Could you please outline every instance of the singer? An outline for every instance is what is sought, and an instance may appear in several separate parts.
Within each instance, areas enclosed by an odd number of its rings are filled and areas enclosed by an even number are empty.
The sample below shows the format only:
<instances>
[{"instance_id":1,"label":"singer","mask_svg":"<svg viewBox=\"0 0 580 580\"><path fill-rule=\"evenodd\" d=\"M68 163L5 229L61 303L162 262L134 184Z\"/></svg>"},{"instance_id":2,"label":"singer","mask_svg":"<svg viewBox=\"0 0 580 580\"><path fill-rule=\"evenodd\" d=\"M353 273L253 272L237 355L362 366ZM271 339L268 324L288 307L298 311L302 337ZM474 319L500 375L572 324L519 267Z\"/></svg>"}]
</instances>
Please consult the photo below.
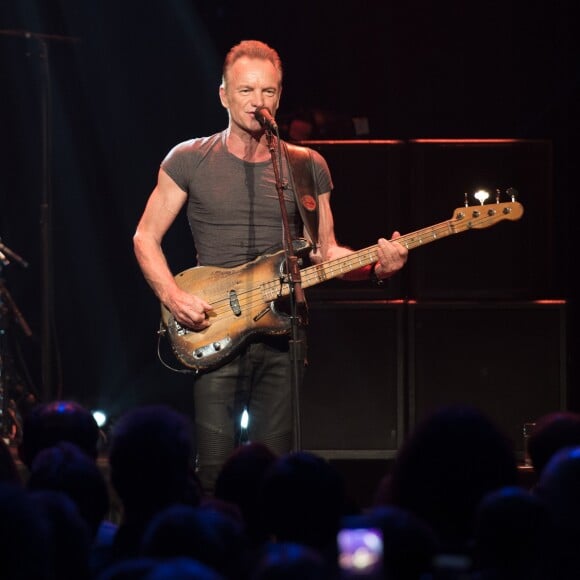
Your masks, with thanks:
<instances>
[{"instance_id":1,"label":"singer","mask_svg":"<svg viewBox=\"0 0 580 580\"><path fill-rule=\"evenodd\" d=\"M173 147L161 163L156 186L150 194L133 239L136 258L145 278L159 300L183 328L200 333L209 330L216 313L213 306L201 296L178 287L162 249L162 240L184 205L187 209L187 216L197 252L197 265L225 268L237 267L282 248L281 210L268 140L278 130L275 118L282 92L282 63L276 50L257 40L245 40L230 49L225 59L219 93L221 103L227 112L229 121L225 129L210 136L193 138ZM265 335L253 338L223 365L195 375L193 385L196 462L198 477L204 491L210 495L223 463L241 442L240 419L245 409L250 414L247 435L251 441L263 442L277 455L290 451L292 442L291 367L288 335ZM311 150L318 219L318 243L308 258L315 264L348 254L351 250L338 244L335 235L330 200L333 184L327 163L319 153ZM407 260L407 249L397 242L379 239L378 260L371 268L362 268L344 276L354 280L376 280L390 277L401 269ZM293 238L306 236L295 192L291 186L283 191ZM285 158L281 169L288 176L292 165Z\"/></svg>"}]
</instances>

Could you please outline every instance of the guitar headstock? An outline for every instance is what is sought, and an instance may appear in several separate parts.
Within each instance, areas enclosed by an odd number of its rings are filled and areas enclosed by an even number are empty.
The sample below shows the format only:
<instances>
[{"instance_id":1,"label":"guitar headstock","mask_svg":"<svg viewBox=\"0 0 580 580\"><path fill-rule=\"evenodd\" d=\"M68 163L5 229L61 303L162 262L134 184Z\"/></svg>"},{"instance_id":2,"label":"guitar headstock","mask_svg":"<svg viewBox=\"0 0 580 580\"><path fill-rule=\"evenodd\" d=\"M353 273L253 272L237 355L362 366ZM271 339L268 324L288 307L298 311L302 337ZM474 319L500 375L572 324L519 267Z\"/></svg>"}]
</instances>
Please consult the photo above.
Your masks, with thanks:
<instances>
[{"instance_id":1,"label":"guitar headstock","mask_svg":"<svg viewBox=\"0 0 580 580\"><path fill-rule=\"evenodd\" d=\"M500 221L506 220L515 221L520 219L524 212L523 205L515 200L518 194L515 189L510 187L506 192L511 198L511 202L500 202L499 197L500 193L497 189L495 202L485 204L485 202L490 196L486 191L480 190L474 194L474 198L480 202L478 205L468 206L466 193L466 203L464 207L456 208L452 219L456 222L465 222L462 228L477 229L486 228L496 224Z\"/></svg>"},{"instance_id":2,"label":"guitar headstock","mask_svg":"<svg viewBox=\"0 0 580 580\"><path fill-rule=\"evenodd\" d=\"M517 202L504 202L481 205L467 206L456 208L452 219L456 222L465 222L464 227L472 229L480 229L489 227L501 221L506 220L516 221L520 219L524 213L524 209L521 203Z\"/></svg>"}]
</instances>

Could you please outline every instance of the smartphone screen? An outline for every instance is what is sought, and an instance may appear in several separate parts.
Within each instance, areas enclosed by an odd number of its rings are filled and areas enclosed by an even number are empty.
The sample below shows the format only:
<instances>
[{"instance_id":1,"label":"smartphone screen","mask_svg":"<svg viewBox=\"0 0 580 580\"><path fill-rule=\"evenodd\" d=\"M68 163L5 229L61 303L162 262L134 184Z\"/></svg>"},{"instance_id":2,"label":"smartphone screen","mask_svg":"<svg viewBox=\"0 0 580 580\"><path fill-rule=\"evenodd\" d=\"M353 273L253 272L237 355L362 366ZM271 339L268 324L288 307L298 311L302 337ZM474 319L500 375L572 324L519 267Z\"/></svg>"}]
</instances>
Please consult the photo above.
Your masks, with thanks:
<instances>
[{"instance_id":1,"label":"smartphone screen","mask_svg":"<svg viewBox=\"0 0 580 580\"><path fill-rule=\"evenodd\" d=\"M379 578L382 572L383 542L381 531L375 528L343 528L338 532L337 541L338 547L339 569L343 578L357 577L362 578Z\"/></svg>"}]
</instances>

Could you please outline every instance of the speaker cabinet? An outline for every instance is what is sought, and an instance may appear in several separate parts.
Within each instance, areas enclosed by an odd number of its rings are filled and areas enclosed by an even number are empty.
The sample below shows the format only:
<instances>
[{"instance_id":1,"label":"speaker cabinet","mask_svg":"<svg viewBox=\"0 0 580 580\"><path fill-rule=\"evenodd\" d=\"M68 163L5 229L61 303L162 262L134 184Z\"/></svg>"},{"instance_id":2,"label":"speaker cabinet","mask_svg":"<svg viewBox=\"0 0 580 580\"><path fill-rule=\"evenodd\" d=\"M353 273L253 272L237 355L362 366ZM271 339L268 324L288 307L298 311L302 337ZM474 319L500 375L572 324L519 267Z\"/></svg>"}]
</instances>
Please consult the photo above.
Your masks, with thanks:
<instances>
[{"instance_id":1,"label":"speaker cabinet","mask_svg":"<svg viewBox=\"0 0 580 580\"><path fill-rule=\"evenodd\" d=\"M472 195L482 188L490 193L489 203L494 203L499 189L501 202L511 201L505 190L513 188L519 191L518 201L524 206L524 215L519 221L501 220L486 229L478 229L446 237L412 250L406 269L391 280L383 291L334 280L312 291L318 296L340 299L373 299L458 300L486 299L497 300L530 300L561 297L553 264L553 155L551 142L546 140L488 139L453 140L426 139L406 141L371 140L367 141L305 141L301 143L317 150L326 158L333 177L334 189L331 200L338 242L356 249L375 244L379 237L390 237L394 230L411 233L451 219L456 208L464 206L466 193L468 206L480 203Z\"/></svg>"},{"instance_id":2,"label":"speaker cabinet","mask_svg":"<svg viewBox=\"0 0 580 580\"><path fill-rule=\"evenodd\" d=\"M383 301L333 301L311 303L308 337L308 364L300 398L302 425L302 447L331 459L387 459L394 456L404 434L403 411L402 305Z\"/></svg>"},{"instance_id":3,"label":"speaker cabinet","mask_svg":"<svg viewBox=\"0 0 580 580\"><path fill-rule=\"evenodd\" d=\"M566 340L565 303L561 301L544 302L490 303L417 303L409 305L409 428L441 404L464 403L477 406L489 415L514 443L517 453L523 454L523 425L549 412L565 409L567 405L565 344Z\"/></svg>"},{"instance_id":4,"label":"speaker cabinet","mask_svg":"<svg viewBox=\"0 0 580 580\"><path fill-rule=\"evenodd\" d=\"M498 189L500 202L512 201L505 191L511 187L519 191L518 201L524 206L524 216L518 221L502 220L489 229L469 231L449 237L413 251L408 264L409 297L420 300L468 300L472 299L525 300L561 296L559 289L550 287L555 279L552 270L553 243L552 194L552 146L549 141L535 140L419 140L409 142L410 187L407 206L409 227L414 229L449 219L454 209L463 206L466 192L468 205L478 205L472 194L483 189L490 193L489 203L494 203Z\"/></svg>"}]
</instances>

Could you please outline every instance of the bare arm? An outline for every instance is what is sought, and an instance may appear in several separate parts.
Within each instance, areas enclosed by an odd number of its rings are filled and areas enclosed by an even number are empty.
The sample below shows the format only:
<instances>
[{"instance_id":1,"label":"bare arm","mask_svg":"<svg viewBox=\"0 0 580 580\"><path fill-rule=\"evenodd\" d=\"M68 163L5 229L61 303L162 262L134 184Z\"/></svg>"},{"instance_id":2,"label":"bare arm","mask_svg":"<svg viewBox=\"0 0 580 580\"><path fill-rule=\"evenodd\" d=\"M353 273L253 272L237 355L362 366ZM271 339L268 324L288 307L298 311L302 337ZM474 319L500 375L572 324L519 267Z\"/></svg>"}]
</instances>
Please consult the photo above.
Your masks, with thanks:
<instances>
[{"instance_id":1,"label":"bare arm","mask_svg":"<svg viewBox=\"0 0 580 580\"><path fill-rule=\"evenodd\" d=\"M352 253L352 249L342 246L337 243L334 231L334 222L330 202L330 192L318 196L319 204L319 249L311 254L311 259L315 263L331 260ZM402 268L407 261L408 249L396 242L380 238L378 242L378 261L375 268L375 272L378 278L384 279L390 277ZM370 267L365 267L346 274L343 278L351 280L362 280L369 279ZM395 231L391 240L395 240L401 235Z\"/></svg>"},{"instance_id":2,"label":"bare arm","mask_svg":"<svg viewBox=\"0 0 580 580\"><path fill-rule=\"evenodd\" d=\"M186 201L186 193L160 168L157 184L148 200L133 238L135 255L145 278L158 298L171 312L178 321L185 326L199 330L208 326L209 322L206 315L213 308L202 299L179 288L169 267L162 249L162 239L175 220Z\"/></svg>"}]
</instances>

